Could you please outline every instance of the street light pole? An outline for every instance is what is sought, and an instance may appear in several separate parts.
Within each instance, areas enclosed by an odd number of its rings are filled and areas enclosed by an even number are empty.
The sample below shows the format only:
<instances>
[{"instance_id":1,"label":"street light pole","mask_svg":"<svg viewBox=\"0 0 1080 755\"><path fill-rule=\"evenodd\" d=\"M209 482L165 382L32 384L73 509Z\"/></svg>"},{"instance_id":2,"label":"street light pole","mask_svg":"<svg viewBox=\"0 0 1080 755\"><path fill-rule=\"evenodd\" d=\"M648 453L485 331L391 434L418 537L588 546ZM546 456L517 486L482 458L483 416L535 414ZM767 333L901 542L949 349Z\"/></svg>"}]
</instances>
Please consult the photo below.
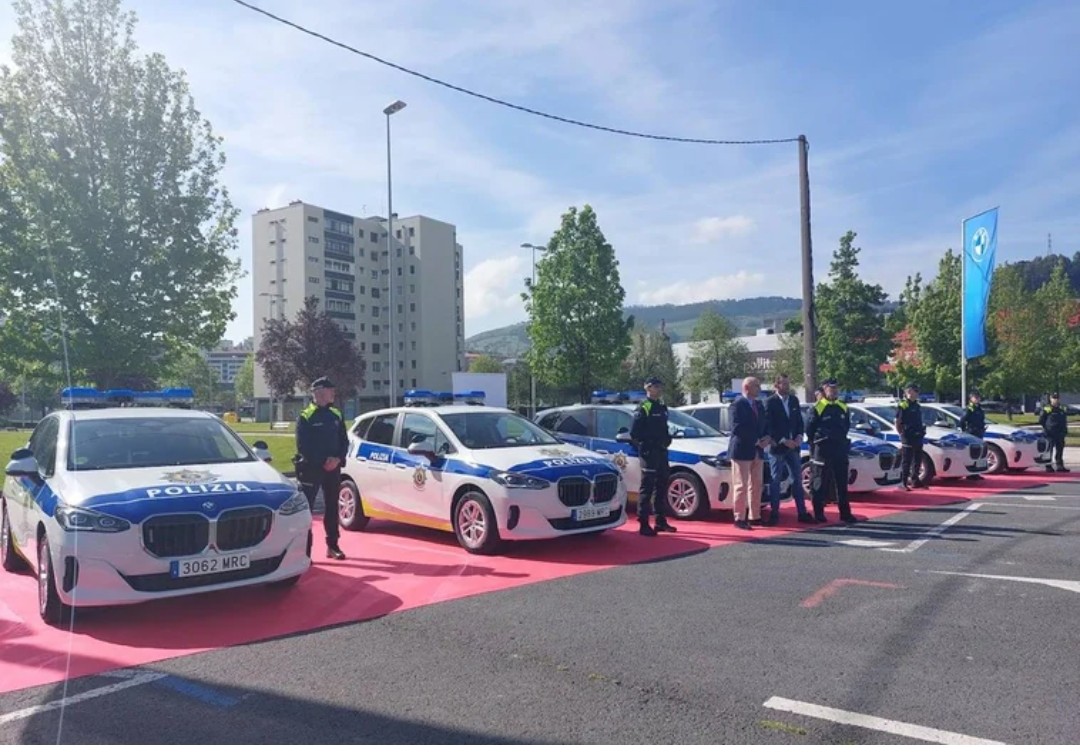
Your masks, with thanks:
<instances>
[{"instance_id":1,"label":"street light pole","mask_svg":"<svg viewBox=\"0 0 1080 755\"><path fill-rule=\"evenodd\" d=\"M389 281L388 292L388 326L390 331L389 350L389 381L390 385L389 396L389 407L396 407L396 364L394 322L394 302L393 249L393 221L392 196L391 143L391 131L390 116L406 107L406 103L401 100L397 100L382 110L386 116L387 158L387 189L388 193L387 216L387 273Z\"/></svg>"},{"instance_id":2,"label":"street light pole","mask_svg":"<svg viewBox=\"0 0 1080 755\"><path fill-rule=\"evenodd\" d=\"M527 243L523 243L520 247L531 249L532 253L532 276L530 279L530 303L532 303L532 298L536 283L536 251L546 252L546 247L539 246ZM530 365L530 408L531 418L535 417L537 408L536 401L536 381L533 368Z\"/></svg>"}]
</instances>

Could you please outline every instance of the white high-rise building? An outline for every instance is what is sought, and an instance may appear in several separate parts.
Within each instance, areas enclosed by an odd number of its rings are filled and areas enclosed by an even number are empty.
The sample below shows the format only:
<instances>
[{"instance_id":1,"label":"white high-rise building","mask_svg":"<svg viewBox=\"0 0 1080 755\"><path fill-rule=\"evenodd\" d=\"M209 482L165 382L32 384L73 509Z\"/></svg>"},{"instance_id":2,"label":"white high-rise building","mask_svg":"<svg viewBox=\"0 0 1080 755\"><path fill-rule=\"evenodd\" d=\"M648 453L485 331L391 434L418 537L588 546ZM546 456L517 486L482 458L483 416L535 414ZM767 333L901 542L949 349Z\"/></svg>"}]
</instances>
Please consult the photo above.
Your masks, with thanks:
<instances>
[{"instance_id":1,"label":"white high-rise building","mask_svg":"<svg viewBox=\"0 0 1080 755\"><path fill-rule=\"evenodd\" d=\"M388 406L392 392L399 403L403 392L412 388L451 391L452 373L464 368L463 281L462 251L453 225L422 216L393 219L394 242L391 255L387 249L387 219L378 217L358 218L297 201L285 207L261 210L253 216L252 257L255 350L259 350L264 320L276 317L294 319L307 297L317 297L321 309L335 319L355 343L367 366L357 401L339 400L348 414ZM257 417L268 418L269 389L257 363L254 383ZM391 341L393 337L395 368L391 384ZM290 419L297 408L290 404L287 414ZM308 399L299 396L296 405Z\"/></svg>"}]
</instances>

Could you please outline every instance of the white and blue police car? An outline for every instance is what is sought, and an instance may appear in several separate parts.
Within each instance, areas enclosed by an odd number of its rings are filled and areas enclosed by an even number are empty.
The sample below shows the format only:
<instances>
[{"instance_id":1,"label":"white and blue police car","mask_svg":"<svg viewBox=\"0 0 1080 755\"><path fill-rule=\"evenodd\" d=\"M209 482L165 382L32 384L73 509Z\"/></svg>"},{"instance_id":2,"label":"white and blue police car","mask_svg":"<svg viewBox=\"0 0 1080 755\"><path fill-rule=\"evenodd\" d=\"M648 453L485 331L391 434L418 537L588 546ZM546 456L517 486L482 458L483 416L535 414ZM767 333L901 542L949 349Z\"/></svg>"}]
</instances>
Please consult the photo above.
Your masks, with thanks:
<instances>
[{"instance_id":1,"label":"white and blue police car","mask_svg":"<svg viewBox=\"0 0 1080 755\"><path fill-rule=\"evenodd\" d=\"M949 478L962 478L984 473L988 470L987 445L977 437L951 428L942 421L926 422L927 416L924 411L926 430L918 473L919 483L928 484L936 477ZM896 443L902 443L901 438L896 429L897 406L894 399L880 399L868 398L864 404L849 405L853 430Z\"/></svg>"},{"instance_id":2,"label":"white and blue police car","mask_svg":"<svg viewBox=\"0 0 1080 755\"><path fill-rule=\"evenodd\" d=\"M63 390L64 409L49 414L36 425L27 445L11 454L1 499L0 558L8 572L31 566L37 575L40 617L55 626L67 622L72 608L125 604L263 583L294 584L311 566L311 511L297 485L269 466L265 449L254 450L214 415L178 406L190 401L190 391L104 393L84 388Z\"/></svg>"},{"instance_id":3,"label":"white and blue police car","mask_svg":"<svg viewBox=\"0 0 1080 755\"><path fill-rule=\"evenodd\" d=\"M703 516L712 508L732 509L730 461L726 458L730 438L677 409L668 409L668 422L672 440L668 453L670 473L667 494L668 507L676 518L685 519ZM606 455L621 468L632 501L636 502L641 481L641 469L638 451L630 442L629 433L636 405L646 398L643 391L620 392L600 390L593 392L590 403L550 408L537 413L537 422L566 442ZM790 492L790 483L785 483L781 494L786 497ZM768 500L768 492L765 488L762 500Z\"/></svg>"},{"instance_id":4,"label":"white and blue police car","mask_svg":"<svg viewBox=\"0 0 1080 755\"><path fill-rule=\"evenodd\" d=\"M626 489L618 468L604 456L566 444L525 418L507 409L484 406L484 393L450 394L417 389L405 392L404 406L365 413L356 419L349 432L349 447L338 504L341 526L362 531L371 519L386 519L455 533L458 543L471 554L497 553L504 541L549 539L568 535L601 533L626 522Z\"/></svg>"},{"instance_id":5,"label":"white and blue police car","mask_svg":"<svg viewBox=\"0 0 1080 755\"><path fill-rule=\"evenodd\" d=\"M1022 429L1008 425L988 423L984 435L985 444L987 448L988 466L987 472L991 474L1005 473L1011 470L1023 470L1032 466L1043 466L1051 462L1051 447L1042 432ZM951 428L957 428L965 410L957 405L939 403L921 404L924 421L927 425L941 423Z\"/></svg>"}]
</instances>

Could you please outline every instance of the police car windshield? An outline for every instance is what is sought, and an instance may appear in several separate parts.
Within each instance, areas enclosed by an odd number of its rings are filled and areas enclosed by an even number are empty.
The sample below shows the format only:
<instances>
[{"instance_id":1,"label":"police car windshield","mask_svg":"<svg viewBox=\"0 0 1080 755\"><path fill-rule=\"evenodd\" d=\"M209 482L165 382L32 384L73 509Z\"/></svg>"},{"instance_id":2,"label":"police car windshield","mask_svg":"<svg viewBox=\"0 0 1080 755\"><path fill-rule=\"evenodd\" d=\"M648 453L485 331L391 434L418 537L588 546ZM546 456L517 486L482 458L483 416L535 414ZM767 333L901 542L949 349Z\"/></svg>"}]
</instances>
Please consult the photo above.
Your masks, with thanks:
<instances>
[{"instance_id":1,"label":"police car windshield","mask_svg":"<svg viewBox=\"0 0 1080 755\"><path fill-rule=\"evenodd\" d=\"M897 408L893 406L877 405L869 407L864 410L891 424L896 424Z\"/></svg>"},{"instance_id":2,"label":"police car windshield","mask_svg":"<svg viewBox=\"0 0 1080 755\"><path fill-rule=\"evenodd\" d=\"M558 440L530 421L516 414L499 412L466 412L441 415L444 421L463 446L470 449L489 449L528 446L560 444Z\"/></svg>"},{"instance_id":3,"label":"police car windshield","mask_svg":"<svg viewBox=\"0 0 1080 755\"><path fill-rule=\"evenodd\" d=\"M708 425L680 411L668 409L668 417L669 431L674 437L689 438L712 437L724 437L721 433Z\"/></svg>"},{"instance_id":4,"label":"police car windshield","mask_svg":"<svg viewBox=\"0 0 1080 755\"><path fill-rule=\"evenodd\" d=\"M245 462L256 459L234 434L220 422L211 418L194 416L190 417L120 418L80 419L73 422L67 462L69 470L99 470Z\"/></svg>"}]
</instances>

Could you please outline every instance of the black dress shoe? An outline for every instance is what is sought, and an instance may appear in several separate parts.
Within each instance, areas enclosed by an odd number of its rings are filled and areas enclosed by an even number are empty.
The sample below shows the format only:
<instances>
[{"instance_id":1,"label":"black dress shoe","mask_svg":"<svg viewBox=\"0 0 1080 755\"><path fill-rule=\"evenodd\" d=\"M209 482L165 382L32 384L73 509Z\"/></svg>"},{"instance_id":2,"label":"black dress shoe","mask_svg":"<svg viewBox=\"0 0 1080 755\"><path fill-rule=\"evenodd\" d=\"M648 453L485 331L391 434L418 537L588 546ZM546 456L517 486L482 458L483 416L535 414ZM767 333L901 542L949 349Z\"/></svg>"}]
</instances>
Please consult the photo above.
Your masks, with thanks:
<instances>
[{"instance_id":1,"label":"black dress shoe","mask_svg":"<svg viewBox=\"0 0 1080 755\"><path fill-rule=\"evenodd\" d=\"M677 529L666 521L658 521L655 526L655 531L658 533L662 532L675 533L677 532Z\"/></svg>"},{"instance_id":2,"label":"black dress shoe","mask_svg":"<svg viewBox=\"0 0 1080 755\"><path fill-rule=\"evenodd\" d=\"M747 520L750 525L755 526L763 526L762 519L758 518L756 519L751 519Z\"/></svg>"},{"instance_id":3,"label":"black dress shoe","mask_svg":"<svg viewBox=\"0 0 1080 755\"><path fill-rule=\"evenodd\" d=\"M813 515L808 513L798 514L797 520L801 523L813 523L816 521Z\"/></svg>"},{"instance_id":4,"label":"black dress shoe","mask_svg":"<svg viewBox=\"0 0 1080 755\"><path fill-rule=\"evenodd\" d=\"M840 517L842 521L848 524L853 524L859 522L858 518L853 515L849 514L849 515L842 516Z\"/></svg>"},{"instance_id":5,"label":"black dress shoe","mask_svg":"<svg viewBox=\"0 0 1080 755\"><path fill-rule=\"evenodd\" d=\"M1048 464L1045 468L1046 472L1053 472L1055 471L1053 466Z\"/></svg>"},{"instance_id":6,"label":"black dress shoe","mask_svg":"<svg viewBox=\"0 0 1080 755\"><path fill-rule=\"evenodd\" d=\"M650 537L655 537L657 533L648 523L642 523L639 528L639 534L643 536Z\"/></svg>"},{"instance_id":7,"label":"black dress shoe","mask_svg":"<svg viewBox=\"0 0 1080 755\"><path fill-rule=\"evenodd\" d=\"M1057 468L1056 471L1062 473L1066 473L1070 470L1062 466Z\"/></svg>"},{"instance_id":8,"label":"black dress shoe","mask_svg":"<svg viewBox=\"0 0 1080 755\"><path fill-rule=\"evenodd\" d=\"M346 556L337 546L327 546L327 558L335 560L345 560Z\"/></svg>"},{"instance_id":9,"label":"black dress shoe","mask_svg":"<svg viewBox=\"0 0 1080 755\"><path fill-rule=\"evenodd\" d=\"M733 523L735 527L743 530L751 530L752 528L750 524L747 520L737 520Z\"/></svg>"},{"instance_id":10,"label":"black dress shoe","mask_svg":"<svg viewBox=\"0 0 1080 755\"><path fill-rule=\"evenodd\" d=\"M827 523L828 521L827 517L822 513L814 513L814 521L821 523Z\"/></svg>"}]
</instances>

